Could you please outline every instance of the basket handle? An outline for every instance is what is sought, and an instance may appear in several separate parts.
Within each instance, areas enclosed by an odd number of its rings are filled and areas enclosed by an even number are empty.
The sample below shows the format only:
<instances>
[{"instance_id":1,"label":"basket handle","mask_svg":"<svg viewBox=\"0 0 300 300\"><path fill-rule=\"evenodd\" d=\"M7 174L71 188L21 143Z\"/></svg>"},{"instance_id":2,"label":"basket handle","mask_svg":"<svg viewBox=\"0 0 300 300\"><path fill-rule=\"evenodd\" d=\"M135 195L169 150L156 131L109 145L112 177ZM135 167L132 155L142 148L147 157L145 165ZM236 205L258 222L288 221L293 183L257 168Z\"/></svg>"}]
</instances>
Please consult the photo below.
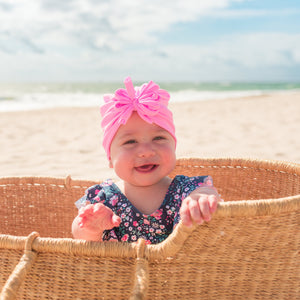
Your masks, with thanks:
<instances>
[{"instance_id":1,"label":"basket handle","mask_svg":"<svg viewBox=\"0 0 300 300\"><path fill-rule=\"evenodd\" d=\"M149 281L149 274L148 261L146 258L145 254L146 246L146 241L142 238L138 240L137 245L137 252L136 269L135 274L134 287L131 295L130 300L141 300L145 298L148 289Z\"/></svg>"},{"instance_id":2,"label":"basket handle","mask_svg":"<svg viewBox=\"0 0 300 300\"><path fill-rule=\"evenodd\" d=\"M32 266L37 256L36 252L32 250L32 245L34 241L39 235L37 232L33 232L26 238L24 253L20 260L6 282L1 292L0 297L1 300L12 300L17 298L17 294L19 289L21 285L25 279L27 273Z\"/></svg>"}]
</instances>

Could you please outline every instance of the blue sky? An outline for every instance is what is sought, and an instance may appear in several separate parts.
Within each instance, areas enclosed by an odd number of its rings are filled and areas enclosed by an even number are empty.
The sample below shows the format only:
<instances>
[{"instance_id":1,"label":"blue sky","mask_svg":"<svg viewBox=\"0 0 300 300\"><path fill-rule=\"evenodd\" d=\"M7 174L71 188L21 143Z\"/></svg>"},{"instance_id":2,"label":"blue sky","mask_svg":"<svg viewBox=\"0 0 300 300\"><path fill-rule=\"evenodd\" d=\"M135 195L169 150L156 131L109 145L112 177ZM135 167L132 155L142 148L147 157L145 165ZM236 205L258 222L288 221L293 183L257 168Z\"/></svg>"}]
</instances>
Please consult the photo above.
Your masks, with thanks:
<instances>
[{"instance_id":1,"label":"blue sky","mask_svg":"<svg viewBox=\"0 0 300 300\"><path fill-rule=\"evenodd\" d=\"M262 0L212 0L208 1L190 0L67 0L24 0L0 1L0 82L25 81L119 81L129 75L136 81L141 80L178 81L300 81L300 1L295 0L278 1Z\"/></svg>"}]
</instances>

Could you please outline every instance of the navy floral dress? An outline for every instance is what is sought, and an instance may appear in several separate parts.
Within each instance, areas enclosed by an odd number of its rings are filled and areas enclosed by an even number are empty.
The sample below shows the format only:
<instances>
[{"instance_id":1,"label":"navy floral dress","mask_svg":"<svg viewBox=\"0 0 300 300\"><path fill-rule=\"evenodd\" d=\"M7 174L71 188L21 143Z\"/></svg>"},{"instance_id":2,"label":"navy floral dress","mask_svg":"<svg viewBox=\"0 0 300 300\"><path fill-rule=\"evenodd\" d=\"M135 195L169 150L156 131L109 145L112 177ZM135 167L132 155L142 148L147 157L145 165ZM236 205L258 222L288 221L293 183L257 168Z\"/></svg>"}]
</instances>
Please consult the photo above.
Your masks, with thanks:
<instances>
[{"instance_id":1,"label":"navy floral dress","mask_svg":"<svg viewBox=\"0 0 300 300\"><path fill-rule=\"evenodd\" d=\"M114 240L119 241L134 242L141 238L145 239L147 243L152 244L160 243L168 237L180 220L179 211L181 206L182 200L186 198L192 191L203 185L208 185L212 186L212 178L209 176L203 176L189 177L182 175L178 175L172 180L164 199L159 209L150 215L143 214L135 208L112 180L107 180L100 184L95 185L87 189L85 195L75 203L78 209L88 204L102 203L113 210L113 212L120 217L122 221L119 227L116 227L110 230L105 230L103 234L103 241L109 241Z\"/></svg>"}]
</instances>

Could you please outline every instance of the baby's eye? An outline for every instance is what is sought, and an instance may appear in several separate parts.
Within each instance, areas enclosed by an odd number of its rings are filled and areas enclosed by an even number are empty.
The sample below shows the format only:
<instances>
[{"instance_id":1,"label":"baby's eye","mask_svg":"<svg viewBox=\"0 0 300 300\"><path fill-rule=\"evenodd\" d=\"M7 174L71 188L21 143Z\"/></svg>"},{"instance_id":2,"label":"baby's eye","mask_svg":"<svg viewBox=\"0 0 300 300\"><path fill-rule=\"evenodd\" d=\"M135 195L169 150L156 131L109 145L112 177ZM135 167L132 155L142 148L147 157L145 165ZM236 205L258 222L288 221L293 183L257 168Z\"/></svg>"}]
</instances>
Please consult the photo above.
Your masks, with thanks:
<instances>
[{"instance_id":1,"label":"baby's eye","mask_svg":"<svg viewBox=\"0 0 300 300\"><path fill-rule=\"evenodd\" d=\"M157 136L153 139L159 141L159 140L163 140L166 138L162 136Z\"/></svg>"},{"instance_id":2,"label":"baby's eye","mask_svg":"<svg viewBox=\"0 0 300 300\"><path fill-rule=\"evenodd\" d=\"M136 140L132 139L130 140L129 140L125 142L124 141L124 145L132 144L136 143Z\"/></svg>"}]
</instances>

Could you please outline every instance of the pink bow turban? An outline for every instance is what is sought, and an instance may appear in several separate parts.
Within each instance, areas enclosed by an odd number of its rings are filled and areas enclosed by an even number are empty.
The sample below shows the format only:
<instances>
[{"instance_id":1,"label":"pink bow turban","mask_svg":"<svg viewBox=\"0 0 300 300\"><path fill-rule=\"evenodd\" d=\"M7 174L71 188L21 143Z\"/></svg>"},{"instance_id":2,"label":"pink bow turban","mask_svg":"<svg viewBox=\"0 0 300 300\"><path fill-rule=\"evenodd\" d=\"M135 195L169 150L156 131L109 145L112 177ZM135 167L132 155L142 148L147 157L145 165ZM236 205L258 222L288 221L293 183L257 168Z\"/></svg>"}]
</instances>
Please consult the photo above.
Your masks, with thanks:
<instances>
[{"instance_id":1,"label":"pink bow turban","mask_svg":"<svg viewBox=\"0 0 300 300\"><path fill-rule=\"evenodd\" d=\"M122 124L126 124L133 111L136 111L142 119L149 123L154 123L166 130L172 135L176 143L175 130L172 113L167 107L170 96L167 91L160 89L158 85L151 81L142 85L141 87L134 87L130 77L127 77L124 82L126 89L118 89L114 95L104 95L104 103L101 107L100 110L102 117L101 125L104 133L103 136L103 145L107 155L108 159L110 159L110 145L117 131Z\"/></svg>"}]
</instances>

